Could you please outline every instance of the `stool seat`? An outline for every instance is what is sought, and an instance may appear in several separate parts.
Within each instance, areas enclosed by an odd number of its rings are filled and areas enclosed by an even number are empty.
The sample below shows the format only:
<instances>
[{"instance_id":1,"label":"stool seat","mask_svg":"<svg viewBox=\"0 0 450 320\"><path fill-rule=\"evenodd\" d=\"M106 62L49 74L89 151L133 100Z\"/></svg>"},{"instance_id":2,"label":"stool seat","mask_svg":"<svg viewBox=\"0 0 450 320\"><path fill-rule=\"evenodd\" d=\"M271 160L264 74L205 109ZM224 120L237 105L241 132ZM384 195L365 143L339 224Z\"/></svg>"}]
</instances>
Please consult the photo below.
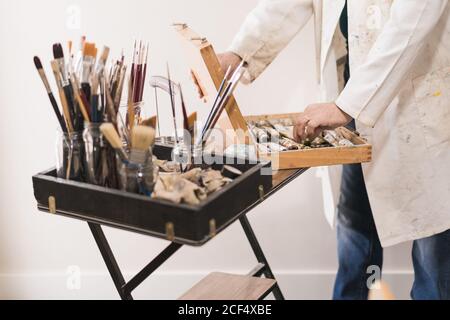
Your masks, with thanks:
<instances>
[{"instance_id":1,"label":"stool seat","mask_svg":"<svg viewBox=\"0 0 450 320\"><path fill-rule=\"evenodd\" d=\"M180 298L179 300L246 300L250 301L255 300L262 300L272 291L276 284L276 281L272 279L259 278L248 276L237 275L222 273L212 273L202 280Z\"/></svg>"}]
</instances>

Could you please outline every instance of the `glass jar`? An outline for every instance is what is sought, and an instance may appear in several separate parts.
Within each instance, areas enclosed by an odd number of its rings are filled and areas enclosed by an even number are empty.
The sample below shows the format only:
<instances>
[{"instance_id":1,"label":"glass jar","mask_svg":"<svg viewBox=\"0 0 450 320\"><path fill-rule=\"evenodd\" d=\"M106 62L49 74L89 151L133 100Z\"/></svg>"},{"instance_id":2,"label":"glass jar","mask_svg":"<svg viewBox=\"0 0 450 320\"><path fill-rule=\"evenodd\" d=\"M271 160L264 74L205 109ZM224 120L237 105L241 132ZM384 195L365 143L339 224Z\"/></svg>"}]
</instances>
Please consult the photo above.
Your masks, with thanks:
<instances>
[{"instance_id":1,"label":"glass jar","mask_svg":"<svg viewBox=\"0 0 450 320\"><path fill-rule=\"evenodd\" d=\"M173 147L172 158L173 161L179 163L184 167L188 166L189 167L193 165L201 165L203 162L203 149L201 145L193 146L195 145L187 145L181 142L177 144Z\"/></svg>"},{"instance_id":2,"label":"glass jar","mask_svg":"<svg viewBox=\"0 0 450 320\"><path fill-rule=\"evenodd\" d=\"M84 151L83 132L64 133L58 132L57 143L56 142L57 174L58 178L77 181L84 181L84 157L85 149Z\"/></svg>"},{"instance_id":3,"label":"glass jar","mask_svg":"<svg viewBox=\"0 0 450 320\"><path fill-rule=\"evenodd\" d=\"M119 176L120 180L120 189L127 192L140 194L144 195L151 196L159 174L159 170L158 166L154 165L153 162L151 152L148 152L148 155L146 157L146 161L142 164L129 161L124 161L117 155Z\"/></svg>"},{"instance_id":4,"label":"glass jar","mask_svg":"<svg viewBox=\"0 0 450 320\"><path fill-rule=\"evenodd\" d=\"M83 139L85 147L85 161L86 177L86 181L92 184L104 186L106 178L105 174L107 171L105 167L106 163L106 152L104 138L100 129L101 123L91 123L85 125L85 129L83 135Z\"/></svg>"}]
</instances>

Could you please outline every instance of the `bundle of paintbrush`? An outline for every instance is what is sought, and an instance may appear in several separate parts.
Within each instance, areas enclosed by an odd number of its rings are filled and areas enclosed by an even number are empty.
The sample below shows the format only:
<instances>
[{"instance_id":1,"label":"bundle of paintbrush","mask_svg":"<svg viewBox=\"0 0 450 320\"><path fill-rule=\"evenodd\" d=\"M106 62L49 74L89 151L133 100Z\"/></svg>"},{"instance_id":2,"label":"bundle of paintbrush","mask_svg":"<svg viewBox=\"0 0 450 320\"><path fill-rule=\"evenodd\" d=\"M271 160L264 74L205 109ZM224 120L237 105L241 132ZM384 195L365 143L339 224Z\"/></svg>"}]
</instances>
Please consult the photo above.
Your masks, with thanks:
<instances>
[{"instance_id":1,"label":"bundle of paintbrush","mask_svg":"<svg viewBox=\"0 0 450 320\"><path fill-rule=\"evenodd\" d=\"M101 126L101 130L103 134L117 153L118 166L118 170L120 178L120 189L129 192L150 195L153 189L157 174L156 167L153 166L153 154L152 150L155 142L155 130L150 127L141 125L133 127L129 144L125 145L123 140L119 136L118 132L112 123L106 123Z\"/></svg>"},{"instance_id":2,"label":"bundle of paintbrush","mask_svg":"<svg viewBox=\"0 0 450 320\"><path fill-rule=\"evenodd\" d=\"M244 69L245 61L242 61L240 65L236 69L230 79L231 68L228 69L222 82L220 86L216 97L213 105L206 121L202 130L196 141L196 146L203 146L208 140L210 136L212 130L215 126L219 120L224 110L232 97L234 92L244 73Z\"/></svg>"},{"instance_id":3,"label":"bundle of paintbrush","mask_svg":"<svg viewBox=\"0 0 450 320\"><path fill-rule=\"evenodd\" d=\"M129 84L127 124L130 130L141 121L140 117L143 100L148 61L149 45L143 45L142 41L135 41Z\"/></svg>"},{"instance_id":4,"label":"bundle of paintbrush","mask_svg":"<svg viewBox=\"0 0 450 320\"><path fill-rule=\"evenodd\" d=\"M98 50L95 43L89 43L84 36L80 43L80 48L76 55L72 53L72 41L68 42L68 54L66 58L61 43L53 46L54 59L51 64L57 87L62 108L60 109L51 89L40 59L35 56L34 61L45 87L63 134L62 143L63 145L60 164L59 176L66 179L83 180L100 185L119 187L119 180L116 163L116 152L111 146L103 141L103 136L100 130L101 124L105 122L111 123L120 132L122 140L129 143L132 126L126 126L119 116L119 110L126 85L127 68L124 53L108 67L107 62L110 50L106 45L98 57ZM141 44L134 54L132 68L129 78L128 99L132 105L143 100L144 86L147 68L148 46L143 48ZM80 152L73 153L74 145L81 145ZM147 124L152 125L153 121Z\"/></svg>"}]
</instances>

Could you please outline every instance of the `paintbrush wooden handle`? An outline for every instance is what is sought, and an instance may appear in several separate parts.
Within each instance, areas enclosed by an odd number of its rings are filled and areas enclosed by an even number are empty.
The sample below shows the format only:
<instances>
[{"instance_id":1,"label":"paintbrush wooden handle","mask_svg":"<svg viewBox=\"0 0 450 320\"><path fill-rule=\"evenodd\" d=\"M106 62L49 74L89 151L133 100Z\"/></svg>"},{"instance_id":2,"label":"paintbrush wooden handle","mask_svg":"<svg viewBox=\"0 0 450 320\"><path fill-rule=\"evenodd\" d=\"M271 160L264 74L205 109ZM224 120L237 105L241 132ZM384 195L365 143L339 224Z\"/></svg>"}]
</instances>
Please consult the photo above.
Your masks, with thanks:
<instances>
[{"instance_id":1,"label":"paintbrush wooden handle","mask_svg":"<svg viewBox=\"0 0 450 320\"><path fill-rule=\"evenodd\" d=\"M60 85L59 88L59 93L61 101L63 111L66 122L66 123L68 130L69 134L70 133L74 132L74 128L72 123L72 119L70 113L70 112L66 98L65 93L62 87Z\"/></svg>"},{"instance_id":2,"label":"paintbrush wooden handle","mask_svg":"<svg viewBox=\"0 0 450 320\"><path fill-rule=\"evenodd\" d=\"M91 88L89 83L82 83L81 86L81 88L88 102L90 100L91 94Z\"/></svg>"},{"instance_id":3,"label":"paintbrush wooden handle","mask_svg":"<svg viewBox=\"0 0 450 320\"><path fill-rule=\"evenodd\" d=\"M65 133L69 133L68 132L67 126L63 117L58 107L58 105L54 96L52 92L49 92L48 95L52 105L55 114L63 132Z\"/></svg>"},{"instance_id":4,"label":"paintbrush wooden handle","mask_svg":"<svg viewBox=\"0 0 450 320\"><path fill-rule=\"evenodd\" d=\"M77 114L75 106L75 102L72 91L71 85L70 84L63 87L67 102L69 111L70 113L71 119L73 119L73 125L74 129L79 129L81 124L82 127L82 123L80 124L78 118L79 120L79 118Z\"/></svg>"},{"instance_id":5,"label":"paintbrush wooden handle","mask_svg":"<svg viewBox=\"0 0 450 320\"><path fill-rule=\"evenodd\" d=\"M51 63L52 68L55 78L58 89L59 94L61 101L63 112L65 119L68 131L70 133L74 132L74 129L72 120L66 97L63 86L62 85L60 73L59 64L55 59Z\"/></svg>"},{"instance_id":6,"label":"paintbrush wooden handle","mask_svg":"<svg viewBox=\"0 0 450 320\"><path fill-rule=\"evenodd\" d=\"M95 124L96 123L100 122L99 115L98 104L99 106L99 96L97 95L92 95L91 98L91 114L92 120Z\"/></svg>"},{"instance_id":7,"label":"paintbrush wooden handle","mask_svg":"<svg viewBox=\"0 0 450 320\"><path fill-rule=\"evenodd\" d=\"M85 122L90 123L89 110L88 111L89 105L89 104L85 97L83 92L79 90L79 83L77 78L75 74L71 74L71 87L81 113Z\"/></svg>"}]
</instances>

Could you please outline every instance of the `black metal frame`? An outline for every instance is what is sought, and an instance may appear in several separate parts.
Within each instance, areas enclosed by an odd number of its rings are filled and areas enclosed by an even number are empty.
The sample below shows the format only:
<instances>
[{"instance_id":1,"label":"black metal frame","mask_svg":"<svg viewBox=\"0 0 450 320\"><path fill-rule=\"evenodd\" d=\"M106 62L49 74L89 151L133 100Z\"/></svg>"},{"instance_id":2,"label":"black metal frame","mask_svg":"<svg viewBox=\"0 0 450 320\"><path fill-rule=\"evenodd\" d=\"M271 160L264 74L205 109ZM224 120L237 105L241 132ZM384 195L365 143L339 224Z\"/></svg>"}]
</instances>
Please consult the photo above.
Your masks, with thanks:
<instances>
[{"instance_id":1,"label":"black metal frame","mask_svg":"<svg viewBox=\"0 0 450 320\"><path fill-rule=\"evenodd\" d=\"M128 282L126 282L116 260L100 224L93 222L87 222L90 228L99 249L118 292L122 300L133 300L132 292L159 268L180 249L186 244L173 242L155 258L140 272ZM273 273L263 251L247 217L247 215L250 211L273 195L309 169L301 169L293 173L279 184L275 186L258 201L239 214L239 220L246 236L258 262L257 266L248 274L249 276L260 277L264 276L270 279L277 280ZM270 293L274 294L275 299L280 300L285 300L277 281L275 286L261 299L263 299Z\"/></svg>"},{"instance_id":2,"label":"black metal frame","mask_svg":"<svg viewBox=\"0 0 450 320\"><path fill-rule=\"evenodd\" d=\"M121 300L133 300L132 292L148 278L180 249L185 245L182 244L172 243L149 263L146 267L130 280L126 282L120 269L110 246L101 226L98 224L88 222L91 231L118 292ZM267 278L276 280L256 236L245 213L239 218L240 222L258 262L258 264L249 274L249 276L260 277L264 276ZM278 283L267 294L273 293L276 300L284 300L284 298Z\"/></svg>"}]
</instances>

